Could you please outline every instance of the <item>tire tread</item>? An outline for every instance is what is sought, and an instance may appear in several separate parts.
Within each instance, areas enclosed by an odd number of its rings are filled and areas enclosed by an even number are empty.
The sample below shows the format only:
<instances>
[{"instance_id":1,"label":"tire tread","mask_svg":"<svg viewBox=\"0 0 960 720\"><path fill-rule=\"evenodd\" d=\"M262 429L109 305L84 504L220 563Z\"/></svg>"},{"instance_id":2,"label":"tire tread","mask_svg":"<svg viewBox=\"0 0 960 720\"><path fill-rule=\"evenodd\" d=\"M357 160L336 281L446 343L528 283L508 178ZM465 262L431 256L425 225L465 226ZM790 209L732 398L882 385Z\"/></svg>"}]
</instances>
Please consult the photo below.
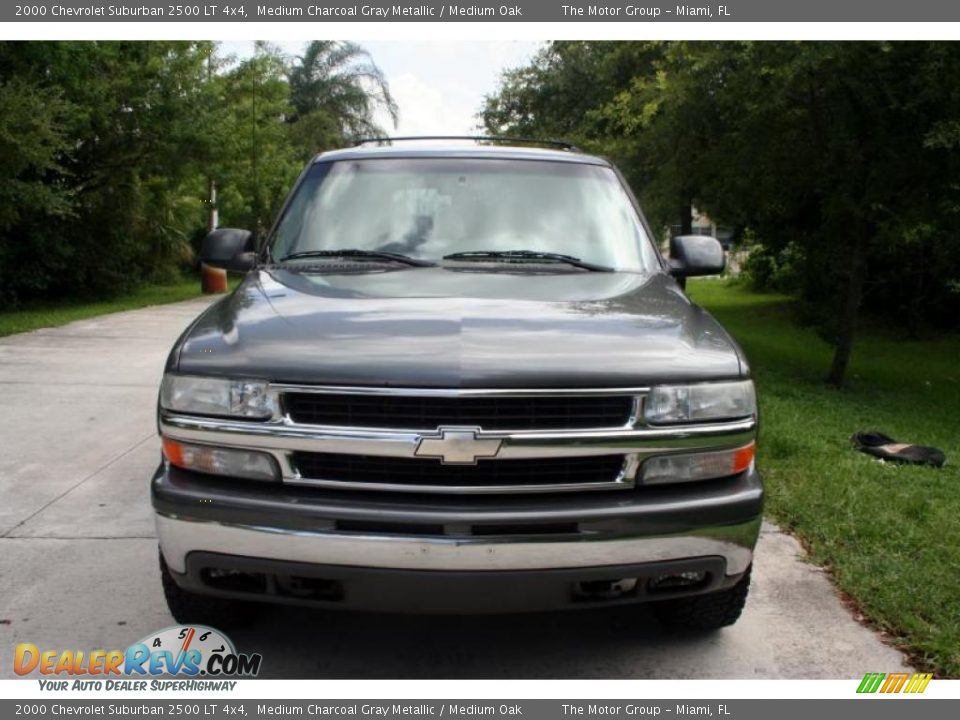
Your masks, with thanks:
<instances>
[{"instance_id":1,"label":"tire tread","mask_svg":"<svg viewBox=\"0 0 960 720\"><path fill-rule=\"evenodd\" d=\"M654 609L661 621L668 626L701 631L715 630L732 625L739 619L746 603L751 577L752 566L733 587L718 591L701 595L679 598L656 603Z\"/></svg>"},{"instance_id":2,"label":"tire tread","mask_svg":"<svg viewBox=\"0 0 960 720\"><path fill-rule=\"evenodd\" d=\"M256 603L226 599L189 592L177 585L161 553L159 560L163 592L170 613L178 623L207 625L220 629L231 629L245 627L253 623L259 614L261 607Z\"/></svg>"}]
</instances>

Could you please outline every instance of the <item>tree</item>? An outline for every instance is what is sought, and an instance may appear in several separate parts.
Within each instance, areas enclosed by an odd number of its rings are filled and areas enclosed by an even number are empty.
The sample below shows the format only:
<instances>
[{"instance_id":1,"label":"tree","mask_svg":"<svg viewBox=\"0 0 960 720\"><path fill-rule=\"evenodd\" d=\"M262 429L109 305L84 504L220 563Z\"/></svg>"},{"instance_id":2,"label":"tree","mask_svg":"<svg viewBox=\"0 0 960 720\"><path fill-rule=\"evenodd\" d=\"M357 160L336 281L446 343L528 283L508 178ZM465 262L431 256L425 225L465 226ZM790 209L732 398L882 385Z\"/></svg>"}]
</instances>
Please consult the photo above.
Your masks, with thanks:
<instances>
[{"instance_id":1,"label":"tree","mask_svg":"<svg viewBox=\"0 0 960 720\"><path fill-rule=\"evenodd\" d=\"M338 141L355 140L362 137L383 135L383 131L374 120L377 110L384 109L395 127L398 119L398 107L390 92L389 85L382 71L372 60L368 52L355 43L334 41L312 41L306 47L302 56L298 57L289 71L290 101L295 113L289 118L290 123L301 124L300 131L318 132L318 142L328 141L336 130L339 135ZM305 145L309 144L308 135L297 140ZM315 153L323 144L314 144L311 151Z\"/></svg>"},{"instance_id":2,"label":"tree","mask_svg":"<svg viewBox=\"0 0 960 720\"><path fill-rule=\"evenodd\" d=\"M209 43L133 42L50 43L0 43L0 76L38 88L55 112L36 115L66 149L56 157L56 166L48 166L43 181L49 191L70 199L72 213L52 215L41 225L26 218L3 230L2 243L6 260L0 279L9 296L69 294L114 294L164 272L165 268L177 262L186 250L186 236L178 221L170 225L168 201L182 207L183 184L209 149L207 133L209 113L203 92L205 60L213 46ZM69 103L70 112L56 112L58 103ZM24 263L30 263L31 273L20 271Z\"/></svg>"},{"instance_id":3,"label":"tree","mask_svg":"<svg viewBox=\"0 0 960 720\"><path fill-rule=\"evenodd\" d=\"M955 160L950 151L930 147L931 132L959 112L957 94L941 77L957 70L960 53L948 43L722 43L681 45L663 70L674 80L666 89L666 103L677 109L696 107L712 119L705 127L697 165L703 169L696 186L700 204L715 218L752 227L766 246L781 250L791 243L802 248L799 291L810 313L835 346L827 380L838 387L844 381L862 308L868 292L875 307L884 307L886 319L905 319L898 306L906 295L923 291L916 286L904 288L904 270L945 244L956 214ZM957 272L957 254L938 271ZM916 276L936 283L928 267Z\"/></svg>"},{"instance_id":4,"label":"tree","mask_svg":"<svg viewBox=\"0 0 960 720\"><path fill-rule=\"evenodd\" d=\"M254 55L239 62L219 56L214 42L0 42L0 216L0 306L11 306L35 298L105 296L121 293L145 281L164 280L195 263L194 245L205 232L211 182L218 186L220 215L224 223L261 229L270 224L304 161L322 147L343 143L345 134L374 128L373 113L382 106L395 118L396 107L383 76L363 50L351 44L312 43L295 66L273 46L258 42ZM291 78L297 78L297 106L291 93Z\"/></svg>"},{"instance_id":5,"label":"tree","mask_svg":"<svg viewBox=\"0 0 960 720\"><path fill-rule=\"evenodd\" d=\"M70 107L56 90L44 88L18 78L14 78L7 82L0 82L0 106L5 109L0 115L0 157L4 158L0 166L0 231L7 230L28 215L59 217L68 216L72 210L70 195L61 185L49 181L64 172L61 162L70 148L60 126Z\"/></svg>"},{"instance_id":6,"label":"tree","mask_svg":"<svg viewBox=\"0 0 960 720\"><path fill-rule=\"evenodd\" d=\"M216 77L215 84L220 109L217 133L219 152L209 169L219 188L222 221L233 226L262 229L270 224L303 163L289 139L285 123L294 111L290 99L287 77L288 65L277 48L265 43L258 43L253 56L238 63Z\"/></svg>"}]
</instances>

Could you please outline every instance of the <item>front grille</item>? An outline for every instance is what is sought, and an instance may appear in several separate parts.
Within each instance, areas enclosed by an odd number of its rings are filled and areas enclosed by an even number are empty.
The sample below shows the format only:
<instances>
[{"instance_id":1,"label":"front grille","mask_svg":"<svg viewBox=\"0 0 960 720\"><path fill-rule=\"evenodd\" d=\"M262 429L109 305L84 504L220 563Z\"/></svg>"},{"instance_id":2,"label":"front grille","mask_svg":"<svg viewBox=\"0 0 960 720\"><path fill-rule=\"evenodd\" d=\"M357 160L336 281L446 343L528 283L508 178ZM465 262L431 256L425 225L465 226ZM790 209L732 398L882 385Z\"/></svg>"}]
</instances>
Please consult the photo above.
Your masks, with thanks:
<instances>
[{"instance_id":1,"label":"front grille","mask_svg":"<svg viewBox=\"0 0 960 720\"><path fill-rule=\"evenodd\" d=\"M574 484L609 484L619 479L624 463L624 456L618 455L532 459L481 460L475 465L443 465L438 460L324 453L295 452L292 459L302 478L318 480L363 483L386 483L401 486L432 486L441 490L445 487L495 487L507 489L513 486L532 486Z\"/></svg>"},{"instance_id":2,"label":"front grille","mask_svg":"<svg viewBox=\"0 0 960 720\"><path fill-rule=\"evenodd\" d=\"M296 393L284 394L283 400L285 409L294 423L351 427L433 430L444 425L476 426L488 430L541 430L613 428L626 426L632 417L633 397L624 395L550 396L471 396L453 397Z\"/></svg>"}]
</instances>

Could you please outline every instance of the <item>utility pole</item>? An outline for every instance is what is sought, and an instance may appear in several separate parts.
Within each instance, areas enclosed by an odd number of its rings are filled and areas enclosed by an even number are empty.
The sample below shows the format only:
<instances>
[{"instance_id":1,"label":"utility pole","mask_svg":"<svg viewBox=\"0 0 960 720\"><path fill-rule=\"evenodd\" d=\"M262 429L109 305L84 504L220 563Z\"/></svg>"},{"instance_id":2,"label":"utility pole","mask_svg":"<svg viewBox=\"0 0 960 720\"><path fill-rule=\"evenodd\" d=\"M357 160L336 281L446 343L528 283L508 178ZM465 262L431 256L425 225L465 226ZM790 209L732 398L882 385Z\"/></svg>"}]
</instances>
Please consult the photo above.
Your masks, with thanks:
<instances>
[{"instance_id":1,"label":"utility pole","mask_svg":"<svg viewBox=\"0 0 960 720\"><path fill-rule=\"evenodd\" d=\"M217 205L217 187L216 182L212 177L208 177L208 216L207 229L209 233L217 228L219 224L218 210Z\"/></svg>"},{"instance_id":2,"label":"utility pole","mask_svg":"<svg viewBox=\"0 0 960 720\"><path fill-rule=\"evenodd\" d=\"M252 94L251 151L251 160L254 189L253 207L255 216L255 235L259 235L261 224L261 205L259 191L258 158L257 145L257 94L259 66L258 62L260 51L260 41L256 41L252 66Z\"/></svg>"},{"instance_id":3,"label":"utility pole","mask_svg":"<svg viewBox=\"0 0 960 720\"><path fill-rule=\"evenodd\" d=\"M219 223L217 201L217 188L215 178L211 174L208 178L208 218L207 227L209 233L217 228ZM208 55L207 62L207 80L208 84L212 82L213 73L212 66L212 47L211 51Z\"/></svg>"},{"instance_id":4,"label":"utility pole","mask_svg":"<svg viewBox=\"0 0 960 720\"><path fill-rule=\"evenodd\" d=\"M201 262L201 289L204 294L214 294L226 292L228 286L226 270L211 267ZM219 224L217 201L217 188L215 179L212 175L208 175L208 208L207 227L208 233L216 230ZM212 62L212 47L207 59L207 83L212 82L213 73Z\"/></svg>"}]
</instances>

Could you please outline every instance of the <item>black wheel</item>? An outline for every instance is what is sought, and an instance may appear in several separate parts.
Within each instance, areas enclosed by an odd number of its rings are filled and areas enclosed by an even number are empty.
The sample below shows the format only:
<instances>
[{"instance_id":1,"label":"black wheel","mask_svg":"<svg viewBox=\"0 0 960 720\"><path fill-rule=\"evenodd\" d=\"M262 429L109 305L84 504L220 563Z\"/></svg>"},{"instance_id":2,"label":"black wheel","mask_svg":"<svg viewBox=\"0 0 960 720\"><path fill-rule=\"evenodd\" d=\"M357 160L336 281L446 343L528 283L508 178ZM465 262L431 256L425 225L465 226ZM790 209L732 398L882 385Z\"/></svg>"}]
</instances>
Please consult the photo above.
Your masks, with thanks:
<instances>
[{"instance_id":1,"label":"black wheel","mask_svg":"<svg viewBox=\"0 0 960 720\"><path fill-rule=\"evenodd\" d=\"M752 568L748 568L747 572L734 586L727 589L701 595L680 598L654 603L654 610L661 621L668 626L701 631L709 631L732 625L738 620L745 605L748 593Z\"/></svg>"},{"instance_id":2,"label":"black wheel","mask_svg":"<svg viewBox=\"0 0 960 720\"><path fill-rule=\"evenodd\" d=\"M261 608L259 604L255 603L221 598L193 593L183 589L176 583L161 553L159 559L163 591L169 611L177 623L207 625L220 629L230 629L244 627L254 622L259 615Z\"/></svg>"}]
</instances>

